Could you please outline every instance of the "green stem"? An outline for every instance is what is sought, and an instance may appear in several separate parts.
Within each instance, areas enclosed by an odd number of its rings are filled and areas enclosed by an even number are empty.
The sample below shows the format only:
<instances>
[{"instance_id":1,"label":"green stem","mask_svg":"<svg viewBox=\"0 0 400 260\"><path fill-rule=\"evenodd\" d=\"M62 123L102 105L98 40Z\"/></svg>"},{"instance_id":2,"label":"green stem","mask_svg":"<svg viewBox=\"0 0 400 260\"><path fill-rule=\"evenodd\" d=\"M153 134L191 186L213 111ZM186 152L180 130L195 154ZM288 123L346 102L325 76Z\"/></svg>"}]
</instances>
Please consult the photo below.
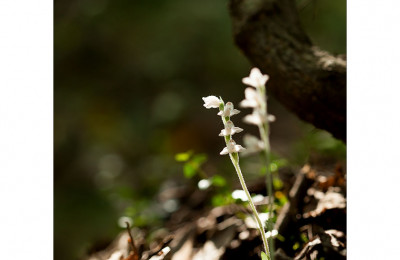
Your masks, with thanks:
<instances>
[{"instance_id":1,"label":"green stem","mask_svg":"<svg viewBox=\"0 0 400 260\"><path fill-rule=\"evenodd\" d=\"M229 154L231 160L234 166L240 181L242 188L246 194L248 201L253 212L253 214L257 222L259 230L261 234L263 242L265 252L266 252L268 259L271 259L269 248L265 233L264 227L260 219L256 209L246 185L239 165L239 157L237 153L233 153L235 154Z\"/></svg>"},{"instance_id":2,"label":"green stem","mask_svg":"<svg viewBox=\"0 0 400 260\"><path fill-rule=\"evenodd\" d=\"M271 232L271 235L269 241L270 243L271 253L272 258L274 254L274 240L272 236L273 224L272 220L273 214L273 207L274 203L273 188L272 181L273 183L272 175L270 169L270 147L269 138L267 137L268 129L268 123L267 123L263 126L259 126L260 134L261 137L265 147L266 172L266 178L267 190L269 201L269 210L268 208L269 215L267 230Z\"/></svg>"},{"instance_id":3,"label":"green stem","mask_svg":"<svg viewBox=\"0 0 400 260\"><path fill-rule=\"evenodd\" d=\"M263 243L264 249L266 253L268 260L271 260L271 257L269 249L268 242L266 238L265 231L256 209L246 185L239 164L239 157L238 153L231 154L230 152L229 156L233 164L239 178L242 188L246 194L247 197L254 216L258 225L259 231L260 231ZM226 123L226 122L230 120L230 119L231 118L222 116L222 120L225 127ZM219 108L220 112L224 110L224 103L221 98L221 103ZM225 140L227 147L231 137L232 136L225 136L224 140ZM271 233L272 235L272 231L271 229Z\"/></svg>"},{"instance_id":4,"label":"green stem","mask_svg":"<svg viewBox=\"0 0 400 260\"><path fill-rule=\"evenodd\" d=\"M270 171L270 153L269 130L269 125L268 118L266 118L266 121L263 125L259 125L259 130L261 139L264 143L265 154L266 166L266 176L267 192L269 200L269 217L268 221L267 230L271 232L271 235L269 241L270 242L271 254L272 259L274 259L274 240L272 236L273 224L272 220L273 214L274 197L273 194L273 184L272 186L273 180L272 175ZM258 90L261 96L266 98L266 91L265 86L261 86ZM267 106L267 100L262 104L261 110L265 112L265 116L268 117Z\"/></svg>"}]
</instances>

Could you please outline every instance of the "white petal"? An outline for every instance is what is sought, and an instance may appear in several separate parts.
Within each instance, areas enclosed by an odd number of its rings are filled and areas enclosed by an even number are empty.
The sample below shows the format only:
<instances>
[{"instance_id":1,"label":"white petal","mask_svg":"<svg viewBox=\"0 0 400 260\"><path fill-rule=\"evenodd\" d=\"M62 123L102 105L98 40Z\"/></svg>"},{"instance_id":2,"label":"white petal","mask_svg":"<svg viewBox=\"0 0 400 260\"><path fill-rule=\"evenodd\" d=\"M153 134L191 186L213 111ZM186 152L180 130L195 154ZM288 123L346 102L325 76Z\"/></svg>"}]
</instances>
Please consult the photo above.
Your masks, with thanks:
<instances>
[{"instance_id":1,"label":"white petal","mask_svg":"<svg viewBox=\"0 0 400 260\"><path fill-rule=\"evenodd\" d=\"M261 95L259 91L257 91L252 88L249 87L245 89L245 97L248 101L249 100L256 102L260 107L264 102L265 104L265 97Z\"/></svg>"},{"instance_id":2,"label":"white petal","mask_svg":"<svg viewBox=\"0 0 400 260\"><path fill-rule=\"evenodd\" d=\"M250 76L242 79L242 82L247 85L257 88L265 85L269 78L269 76L265 74L264 76L258 68L253 68L250 73Z\"/></svg>"},{"instance_id":3,"label":"white petal","mask_svg":"<svg viewBox=\"0 0 400 260\"><path fill-rule=\"evenodd\" d=\"M242 83L250 86L257 87L257 82L253 79L249 77L246 77L242 79Z\"/></svg>"},{"instance_id":4,"label":"white petal","mask_svg":"<svg viewBox=\"0 0 400 260\"><path fill-rule=\"evenodd\" d=\"M228 116L232 116L240 113L240 111L236 109L232 109L234 110L230 111L230 115Z\"/></svg>"},{"instance_id":5,"label":"white petal","mask_svg":"<svg viewBox=\"0 0 400 260\"><path fill-rule=\"evenodd\" d=\"M259 78L263 76L261 72L258 68L254 67L253 69L252 67L250 74L250 78Z\"/></svg>"},{"instance_id":6,"label":"white petal","mask_svg":"<svg viewBox=\"0 0 400 260\"><path fill-rule=\"evenodd\" d=\"M251 70L250 77L256 80L258 84L258 86L262 86L265 85L265 84L269 78L269 76L267 75L263 75L259 69L258 68L254 68Z\"/></svg>"},{"instance_id":7,"label":"white petal","mask_svg":"<svg viewBox=\"0 0 400 260\"><path fill-rule=\"evenodd\" d=\"M236 152L240 152L246 150L246 148L245 148L240 145L235 145L234 150Z\"/></svg>"},{"instance_id":8,"label":"white petal","mask_svg":"<svg viewBox=\"0 0 400 260\"><path fill-rule=\"evenodd\" d=\"M272 232L270 231L266 232L266 238L270 238L272 236L273 237L277 236L278 232L277 230L272 230Z\"/></svg>"},{"instance_id":9,"label":"white petal","mask_svg":"<svg viewBox=\"0 0 400 260\"><path fill-rule=\"evenodd\" d=\"M239 104L240 107L245 108L252 108L257 107L258 104L256 104L258 103L252 100L248 100L246 99L242 101Z\"/></svg>"},{"instance_id":10,"label":"white petal","mask_svg":"<svg viewBox=\"0 0 400 260\"><path fill-rule=\"evenodd\" d=\"M225 111L221 111L217 113L217 115L222 116L224 112Z\"/></svg>"},{"instance_id":11,"label":"white petal","mask_svg":"<svg viewBox=\"0 0 400 260\"><path fill-rule=\"evenodd\" d=\"M225 155L229 153L228 150L227 146L226 148L225 146L224 148L220 153L220 155Z\"/></svg>"},{"instance_id":12,"label":"white petal","mask_svg":"<svg viewBox=\"0 0 400 260\"><path fill-rule=\"evenodd\" d=\"M204 97L202 98L205 104L204 105L207 109L212 108L218 108L220 104L220 99L215 96L207 96L209 97Z\"/></svg>"},{"instance_id":13,"label":"white petal","mask_svg":"<svg viewBox=\"0 0 400 260\"><path fill-rule=\"evenodd\" d=\"M227 132L227 129L223 129L223 131L222 129L219 135L220 136L227 136L231 134L228 130Z\"/></svg>"},{"instance_id":14,"label":"white petal","mask_svg":"<svg viewBox=\"0 0 400 260\"><path fill-rule=\"evenodd\" d=\"M243 118L243 120L247 123L257 125L261 125L263 123L260 115L258 114L253 113L253 114L248 115Z\"/></svg>"},{"instance_id":15,"label":"white petal","mask_svg":"<svg viewBox=\"0 0 400 260\"><path fill-rule=\"evenodd\" d=\"M232 130L231 134L233 135L233 134L242 132L244 130L241 128L237 127L233 127Z\"/></svg>"}]
</instances>

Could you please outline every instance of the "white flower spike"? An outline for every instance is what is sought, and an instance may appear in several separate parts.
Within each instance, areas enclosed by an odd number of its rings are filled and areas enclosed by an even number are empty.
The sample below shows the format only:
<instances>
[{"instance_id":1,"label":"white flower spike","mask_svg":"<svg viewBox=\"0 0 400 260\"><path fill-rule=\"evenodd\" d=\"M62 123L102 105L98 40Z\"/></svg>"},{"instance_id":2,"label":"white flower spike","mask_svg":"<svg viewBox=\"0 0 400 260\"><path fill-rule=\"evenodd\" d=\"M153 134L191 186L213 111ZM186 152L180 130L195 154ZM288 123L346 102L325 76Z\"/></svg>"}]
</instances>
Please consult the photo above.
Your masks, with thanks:
<instances>
[{"instance_id":1,"label":"white flower spike","mask_svg":"<svg viewBox=\"0 0 400 260\"><path fill-rule=\"evenodd\" d=\"M245 98L239 105L244 108L248 108L246 107L253 108L258 108L262 107L263 104L265 104L265 100L257 91L250 87L249 87L245 89Z\"/></svg>"},{"instance_id":2,"label":"white flower spike","mask_svg":"<svg viewBox=\"0 0 400 260\"><path fill-rule=\"evenodd\" d=\"M232 139L231 138L227 145L220 153L221 155L225 155L231 153L237 153L242 151L246 149L240 145L236 145L236 142Z\"/></svg>"},{"instance_id":3,"label":"white flower spike","mask_svg":"<svg viewBox=\"0 0 400 260\"><path fill-rule=\"evenodd\" d=\"M257 88L265 85L269 78L269 76L265 74L263 75L259 69L257 68L253 68L251 71L250 76L248 77L243 78L242 81L244 84Z\"/></svg>"},{"instance_id":4,"label":"white flower spike","mask_svg":"<svg viewBox=\"0 0 400 260\"><path fill-rule=\"evenodd\" d=\"M228 102L225 104L224 111L221 111L217 114L220 116L229 117L237 114L241 112L240 111L236 109L234 109L234 106L232 102Z\"/></svg>"},{"instance_id":5,"label":"white flower spike","mask_svg":"<svg viewBox=\"0 0 400 260\"><path fill-rule=\"evenodd\" d=\"M220 99L215 96L207 96L202 98L205 104L204 105L207 109L212 108L218 108L221 102Z\"/></svg>"},{"instance_id":6,"label":"white flower spike","mask_svg":"<svg viewBox=\"0 0 400 260\"><path fill-rule=\"evenodd\" d=\"M242 128L236 127L234 126L233 122L229 120L229 121L226 122L225 129L221 130L221 134L220 132L219 136L225 136L234 135L236 133L242 132L243 130Z\"/></svg>"}]
</instances>

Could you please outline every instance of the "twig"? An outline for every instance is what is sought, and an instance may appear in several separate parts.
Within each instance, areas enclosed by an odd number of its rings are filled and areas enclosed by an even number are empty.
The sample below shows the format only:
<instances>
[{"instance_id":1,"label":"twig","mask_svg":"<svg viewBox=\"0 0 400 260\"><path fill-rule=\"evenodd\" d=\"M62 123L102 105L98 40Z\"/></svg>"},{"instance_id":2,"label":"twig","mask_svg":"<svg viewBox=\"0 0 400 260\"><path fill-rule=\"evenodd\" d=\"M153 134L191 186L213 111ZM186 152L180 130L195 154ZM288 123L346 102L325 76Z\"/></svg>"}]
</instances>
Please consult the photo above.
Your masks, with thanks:
<instances>
[{"instance_id":1,"label":"twig","mask_svg":"<svg viewBox=\"0 0 400 260\"><path fill-rule=\"evenodd\" d=\"M136 246L135 247L135 243L131 233L131 229L129 223L127 222L125 222L127 226L127 230L130 238L130 242L129 240L130 243L134 254L138 256L139 259L140 257L139 252Z\"/></svg>"}]
</instances>

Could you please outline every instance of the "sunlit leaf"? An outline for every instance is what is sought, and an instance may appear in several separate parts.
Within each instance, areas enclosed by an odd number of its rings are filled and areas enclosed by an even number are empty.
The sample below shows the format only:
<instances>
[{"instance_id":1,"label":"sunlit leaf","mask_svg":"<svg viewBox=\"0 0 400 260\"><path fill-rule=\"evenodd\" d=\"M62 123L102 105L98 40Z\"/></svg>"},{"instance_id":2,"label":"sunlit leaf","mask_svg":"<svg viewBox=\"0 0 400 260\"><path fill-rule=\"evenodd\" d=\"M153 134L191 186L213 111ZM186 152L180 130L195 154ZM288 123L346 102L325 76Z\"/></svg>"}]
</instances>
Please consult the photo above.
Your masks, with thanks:
<instances>
[{"instance_id":1,"label":"sunlit leaf","mask_svg":"<svg viewBox=\"0 0 400 260\"><path fill-rule=\"evenodd\" d=\"M306 234L302 233L300 235L301 240L306 243L309 241L309 240Z\"/></svg>"},{"instance_id":2,"label":"sunlit leaf","mask_svg":"<svg viewBox=\"0 0 400 260\"><path fill-rule=\"evenodd\" d=\"M214 175L211 180L213 185L218 187L222 187L226 185L226 179L219 175Z\"/></svg>"},{"instance_id":3,"label":"sunlit leaf","mask_svg":"<svg viewBox=\"0 0 400 260\"><path fill-rule=\"evenodd\" d=\"M269 259L265 252L262 251L261 254L261 259L264 260L268 260Z\"/></svg>"},{"instance_id":4,"label":"sunlit leaf","mask_svg":"<svg viewBox=\"0 0 400 260\"><path fill-rule=\"evenodd\" d=\"M223 195L218 194L212 197L212 205L215 207L225 205L225 200L223 196Z\"/></svg>"},{"instance_id":5,"label":"sunlit leaf","mask_svg":"<svg viewBox=\"0 0 400 260\"><path fill-rule=\"evenodd\" d=\"M207 161L207 155L205 154L196 154L196 156L195 154L191 160L193 162L200 166L200 165L206 161Z\"/></svg>"},{"instance_id":6,"label":"sunlit leaf","mask_svg":"<svg viewBox=\"0 0 400 260\"><path fill-rule=\"evenodd\" d=\"M281 179L276 177L274 178L273 179L273 183L274 189L279 190L283 188L283 184L282 180L279 180Z\"/></svg>"},{"instance_id":7,"label":"sunlit leaf","mask_svg":"<svg viewBox=\"0 0 400 260\"><path fill-rule=\"evenodd\" d=\"M286 196L281 191L277 191L276 193L275 191L275 198L278 199L280 205L283 206L288 200Z\"/></svg>"},{"instance_id":8,"label":"sunlit leaf","mask_svg":"<svg viewBox=\"0 0 400 260\"><path fill-rule=\"evenodd\" d=\"M192 163L188 162L189 163L185 163L183 168L184 174L185 177L188 178L192 178L196 173L196 167L194 167Z\"/></svg>"},{"instance_id":9,"label":"sunlit leaf","mask_svg":"<svg viewBox=\"0 0 400 260\"><path fill-rule=\"evenodd\" d=\"M300 244L301 243L297 242L293 245L292 249L293 247L293 250L297 250L300 246Z\"/></svg>"},{"instance_id":10,"label":"sunlit leaf","mask_svg":"<svg viewBox=\"0 0 400 260\"><path fill-rule=\"evenodd\" d=\"M227 194L218 194L212 197L212 204L214 207L219 206L227 205L235 202L234 201L234 200L229 193L225 193Z\"/></svg>"},{"instance_id":11,"label":"sunlit leaf","mask_svg":"<svg viewBox=\"0 0 400 260\"><path fill-rule=\"evenodd\" d=\"M278 165L275 163L273 161L270 165L270 172L274 172L278 170Z\"/></svg>"},{"instance_id":12,"label":"sunlit leaf","mask_svg":"<svg viewBox=\"0 0 400 260\"><path fill-rule=\"evenodd\" d=\"M193 152L191 151L187 151L189 152L179 153L175 155L175 160L179 162L185 162L190 159L191 156Z\"/></svg>"}]
</instances>

